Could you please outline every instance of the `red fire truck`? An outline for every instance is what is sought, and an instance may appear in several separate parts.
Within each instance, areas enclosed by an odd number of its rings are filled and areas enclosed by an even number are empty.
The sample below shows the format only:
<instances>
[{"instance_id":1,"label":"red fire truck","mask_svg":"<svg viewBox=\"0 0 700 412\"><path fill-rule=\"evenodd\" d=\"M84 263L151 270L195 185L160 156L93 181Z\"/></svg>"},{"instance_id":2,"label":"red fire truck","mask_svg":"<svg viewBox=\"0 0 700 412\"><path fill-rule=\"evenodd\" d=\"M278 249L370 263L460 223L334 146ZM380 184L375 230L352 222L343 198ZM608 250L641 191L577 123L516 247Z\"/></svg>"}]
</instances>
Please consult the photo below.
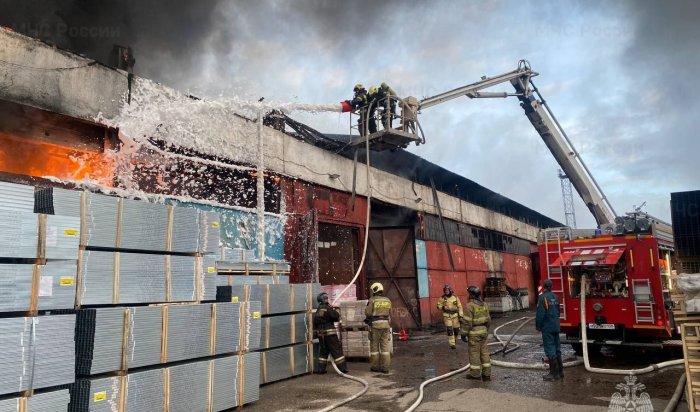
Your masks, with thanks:
<instances>
[{"instance_id":1,"label":"red fire truck","mask_svg":"<svg viewBox=\"0 0 700 412\"><path fill-rule=\"evenodd\" d=\"M580 337L581 315L581 295L585 293L585 319L589 344L644 346L676 346L676 329L673 318L670 293L671 283L671 262L673 255L673 240L669 225L647 215L632 213L617 219L618 224L606 226L606 230L588 231L565 228L544 230L540 236L539 249L540 272L542 280L549 278L553 283L553 290L561 299L561 331L567 335L567 340L578 353L583 349Z\"/></svg>"}]
</instances>

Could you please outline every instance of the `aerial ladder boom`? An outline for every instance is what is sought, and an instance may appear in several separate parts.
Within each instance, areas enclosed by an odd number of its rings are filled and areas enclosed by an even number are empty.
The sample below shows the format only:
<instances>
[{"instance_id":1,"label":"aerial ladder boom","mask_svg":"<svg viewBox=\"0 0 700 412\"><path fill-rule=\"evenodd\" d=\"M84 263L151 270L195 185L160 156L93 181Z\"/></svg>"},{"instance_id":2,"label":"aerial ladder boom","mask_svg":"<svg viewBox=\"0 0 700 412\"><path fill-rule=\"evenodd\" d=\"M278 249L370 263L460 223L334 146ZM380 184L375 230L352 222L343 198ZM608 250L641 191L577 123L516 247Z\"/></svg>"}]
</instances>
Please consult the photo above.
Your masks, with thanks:
<instances>
[{"instance_id":1,"label":"aerial ladder boom","mask_svg":"<svg viewBox=\"0 0 700 412\"><path fill-rule=\"evenodd\" d=\"M427 108L463 96L471 98L502 98L513 96L519 99L526 115L562 169L593 215L598 225L613 224L616 216L615 212L587 167L556 119L531 79L539 74L531 70L528 61L520 60L517 70L498 76L489 78L485 77L480 81L434 96L425 98L418 103L418 109ZM505 93L480 92L481 90L509 81L515 89L515 93Z\"/></svg>"}]
</instances>

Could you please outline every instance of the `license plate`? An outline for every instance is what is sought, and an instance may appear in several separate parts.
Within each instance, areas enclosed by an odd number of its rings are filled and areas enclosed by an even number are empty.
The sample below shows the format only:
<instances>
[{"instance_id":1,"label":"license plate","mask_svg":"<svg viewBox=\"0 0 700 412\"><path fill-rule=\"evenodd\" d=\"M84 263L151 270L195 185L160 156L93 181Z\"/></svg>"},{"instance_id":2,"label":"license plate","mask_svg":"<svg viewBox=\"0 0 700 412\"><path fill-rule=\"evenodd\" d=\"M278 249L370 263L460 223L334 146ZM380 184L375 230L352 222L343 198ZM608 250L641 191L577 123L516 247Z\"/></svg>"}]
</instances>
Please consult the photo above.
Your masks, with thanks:
<instances>
[{"instance_id":1,"label":"license plate","mask_svg":"<svg viewBox=\"0 0 700 412\"><path fill-rule=\"evenodd\" d=\"M589 329L598 329L613 330L615 329L615 325L613 324L601 324L589 323L588 326Z\"/></svg>"}]
</instances>

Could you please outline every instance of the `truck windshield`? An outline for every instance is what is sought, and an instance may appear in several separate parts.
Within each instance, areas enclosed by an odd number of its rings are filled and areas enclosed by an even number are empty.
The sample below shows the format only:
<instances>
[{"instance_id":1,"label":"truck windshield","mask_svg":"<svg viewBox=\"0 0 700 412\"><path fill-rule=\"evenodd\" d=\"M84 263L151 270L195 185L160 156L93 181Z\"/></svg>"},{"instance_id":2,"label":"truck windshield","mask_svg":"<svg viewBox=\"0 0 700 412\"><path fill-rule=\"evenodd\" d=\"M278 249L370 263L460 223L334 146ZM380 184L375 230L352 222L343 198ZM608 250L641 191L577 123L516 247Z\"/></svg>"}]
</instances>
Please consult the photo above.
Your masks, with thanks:
<instances>
[{"instance_id":1,"label":"truck windshield","mask_svg":"<svg viewBox=\"0 0 700 412\"><path fill-rule=\"evenodd\" d=\"M583 289L587 297L598 298L629 298L629 286L626 271L625 259L621 259L617 264L613 265L579 266L572 266L568 267L569 275L569 285L570 297L575 298L579 298ZM582 288L581 279L584 274L586 275L586 283Z\"/></svg>"}]
</instances>

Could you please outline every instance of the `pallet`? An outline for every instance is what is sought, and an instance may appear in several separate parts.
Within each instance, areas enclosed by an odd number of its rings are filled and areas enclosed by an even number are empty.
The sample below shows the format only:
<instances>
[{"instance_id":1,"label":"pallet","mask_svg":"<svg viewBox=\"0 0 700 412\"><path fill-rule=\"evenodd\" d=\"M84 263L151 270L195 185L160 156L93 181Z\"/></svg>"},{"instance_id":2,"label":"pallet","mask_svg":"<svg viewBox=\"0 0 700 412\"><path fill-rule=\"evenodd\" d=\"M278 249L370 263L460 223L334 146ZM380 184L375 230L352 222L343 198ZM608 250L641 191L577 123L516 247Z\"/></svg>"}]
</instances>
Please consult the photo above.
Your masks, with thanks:
<instances>
[{"instance_id":1,"label":"pallet","mask_svg":"<svg viewBox=\"0 0 700 412\"><path fill-rule=\"evenodd\" d=\"M687 378L687 399L690 412L700 411L700 322L695 322L681 325L681 332L683 344L683 350L685 361L685 370Z\"/></svg>"}]
</instances>

